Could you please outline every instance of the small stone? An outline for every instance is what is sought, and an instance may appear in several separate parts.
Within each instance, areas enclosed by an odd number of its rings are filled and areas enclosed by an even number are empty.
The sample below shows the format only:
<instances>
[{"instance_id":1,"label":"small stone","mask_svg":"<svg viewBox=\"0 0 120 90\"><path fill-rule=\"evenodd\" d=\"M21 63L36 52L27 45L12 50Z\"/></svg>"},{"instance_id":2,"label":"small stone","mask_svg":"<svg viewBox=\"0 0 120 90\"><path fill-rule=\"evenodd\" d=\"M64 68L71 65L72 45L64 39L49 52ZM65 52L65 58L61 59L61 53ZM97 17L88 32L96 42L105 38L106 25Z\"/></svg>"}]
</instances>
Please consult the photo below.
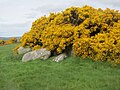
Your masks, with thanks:
<instances>
[{"instance_id":1,"label":"small stone","mask_svg":"<svg viewBox=\"0 0 120 90\"><path fill-rule=\"evenodd\" d=\"M65 53L63 53L59 55L53 59L53 61L58 62L63 60L68 57L67 56Z\"/></svg>"},{"instance_id":2,"label":"small stone","mask_svg":"<svg viewBox=\"0 0 120 90\"><path fill-rule=\"evenodd\" d=\"M18 49L18 54L23 54L28 52L31 51L31 48L27 48L21 47Z\"/></svg>"}]
</instances>

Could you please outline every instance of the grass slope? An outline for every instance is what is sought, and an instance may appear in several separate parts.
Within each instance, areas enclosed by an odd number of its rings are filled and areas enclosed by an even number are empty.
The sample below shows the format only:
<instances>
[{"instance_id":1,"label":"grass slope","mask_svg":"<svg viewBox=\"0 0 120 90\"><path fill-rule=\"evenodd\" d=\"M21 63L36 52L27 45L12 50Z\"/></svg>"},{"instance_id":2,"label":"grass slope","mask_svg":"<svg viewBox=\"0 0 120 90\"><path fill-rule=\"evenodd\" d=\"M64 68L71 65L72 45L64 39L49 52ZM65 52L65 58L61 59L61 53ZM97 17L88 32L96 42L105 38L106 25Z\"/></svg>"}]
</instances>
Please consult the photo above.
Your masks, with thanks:
<instances>
[{"instance_id":1,"label":"grass slope","mask_svg":"<svg viewBox=\"0 0 120 90\"><path fill-rule=\"evenodd\" d=\"M66 60L62 62L56 63L51 60L52 58L46 61L38 60L33 61L25 63L21 63L21 59L22 55L16 56L13 55L11 50L17 45L15 44L12 45L0 46L0 90L120 90L120 67L113 67L107 63L99 62L94 62L90 60L85 59L85 60L75 57L70 57L66 59Z\"/></svg>"}]
</instances>

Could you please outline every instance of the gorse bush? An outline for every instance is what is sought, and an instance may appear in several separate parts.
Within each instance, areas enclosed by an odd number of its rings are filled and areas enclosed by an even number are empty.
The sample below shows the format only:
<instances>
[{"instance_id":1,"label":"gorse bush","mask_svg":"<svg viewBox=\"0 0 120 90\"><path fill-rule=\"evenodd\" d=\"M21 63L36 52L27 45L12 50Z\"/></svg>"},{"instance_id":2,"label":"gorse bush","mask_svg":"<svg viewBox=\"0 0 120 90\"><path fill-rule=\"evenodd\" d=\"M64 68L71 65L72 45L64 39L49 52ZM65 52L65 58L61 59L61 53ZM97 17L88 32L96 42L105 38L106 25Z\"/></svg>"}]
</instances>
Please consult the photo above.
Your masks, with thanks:
<instances>
[{"instance_id":1,"label":"gorse bush","mask_svg":"<svg viewBox=\"0 0 120 90\"><path fill-rule=\"evenodd\" d=\"M3 40L0 40L0 45L4 45L16 43L17 41L17 39L15 38L11 38L5 41Z\"/></svg>"},{"instance_id":2,"label":"gorse bush","mask_svg":"<svg viewBox=\"0 0 120 90\"><path fill-rule=\"evenodd\" d=\"M66 10L59 13L50 13L50 15L48 17L44 16L38 19L34 22L32 24L31 30L23 35L20 40L21 44L21 46L26 47L30 47L34 50L41 48L46 48L52 52L58 54L63 52L68 48L66 47L70 47L73 49L72 50L76 56L88 57L93 59L96 60L108 61L120 64L120 14L118 10L111 10L108 8L105 10L92 8L91 6L85 6L81 8L79 7L73 7L66 9Z\"/></svg>"},{"instance_id":3,"label":"gorse bush","mask_svg":"<svg viewBox=\"0 0 120 90\"><path fill-rule=\"evenodd\" d=\"M17 39L15 38L11 38L7 40L6 39L5 44L12 44L17 42Z\"/></svg>"},{"instance_id":4,"label":"gorse bush","mask_svg":"<svg viewBox=\"0 0 120 90\"><path fill-rule=\"evenodd\" d=\"M4 40L0 40L0 45L4 45L5 41Z\"/></svg>"}]
</instances>

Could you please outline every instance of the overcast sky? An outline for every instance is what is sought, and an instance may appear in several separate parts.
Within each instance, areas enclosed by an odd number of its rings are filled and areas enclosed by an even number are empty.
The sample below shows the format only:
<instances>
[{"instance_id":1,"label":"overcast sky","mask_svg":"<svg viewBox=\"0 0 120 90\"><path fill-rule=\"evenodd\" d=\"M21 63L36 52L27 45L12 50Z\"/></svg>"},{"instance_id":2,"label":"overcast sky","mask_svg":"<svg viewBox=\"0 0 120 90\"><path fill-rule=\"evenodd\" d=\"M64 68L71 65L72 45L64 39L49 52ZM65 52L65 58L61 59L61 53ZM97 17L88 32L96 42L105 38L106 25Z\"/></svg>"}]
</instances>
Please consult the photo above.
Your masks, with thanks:
<instances>
[{"instance_id":1,"label":"overcast sky","mask_svg":"<svg viewBox=\"0 0 120 90\"><path fill-rule=\"evenodd\" d=\"M0 37L18 36L22 36L24 33L29 31L31 26L31 23L38 18L44 15L48 15L51 12L58 12L64 10L66 8L73 6L79 6L81 7L85 5L89 5L94 7L96 8L100 8L105 9L107 7L113 9L115 9L120 10L120 0L0 0Z\"/></svg>"}]
</instances>

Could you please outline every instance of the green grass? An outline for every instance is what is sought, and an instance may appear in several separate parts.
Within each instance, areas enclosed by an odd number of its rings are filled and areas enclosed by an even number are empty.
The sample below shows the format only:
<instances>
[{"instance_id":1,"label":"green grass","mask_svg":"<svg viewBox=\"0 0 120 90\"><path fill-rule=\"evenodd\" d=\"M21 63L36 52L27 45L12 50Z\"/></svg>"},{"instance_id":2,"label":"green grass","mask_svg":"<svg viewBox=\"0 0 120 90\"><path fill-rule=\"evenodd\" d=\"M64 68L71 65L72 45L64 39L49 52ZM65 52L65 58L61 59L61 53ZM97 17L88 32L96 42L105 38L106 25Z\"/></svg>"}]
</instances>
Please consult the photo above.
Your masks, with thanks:
<instances>
[{"instance_id":1,"label":"green grass","mask_svg":"<svg viewBox=\"0 0 120 90\"><path fill-rule=\"evenodd\" d=\"M12 49L17 45L15 44L12 45L0 46L0 90L120 90L120 66L114 67L108 63L102 62L94 62L91 60L85 59L83 60L77 57L69 57L64 61L57 63L52 61L52 59L53 57L45 61L40 60L30 61L32 62L22 63L21 61L22 55L14 56L12 53Z\"/></svg>"}]
</instances>

